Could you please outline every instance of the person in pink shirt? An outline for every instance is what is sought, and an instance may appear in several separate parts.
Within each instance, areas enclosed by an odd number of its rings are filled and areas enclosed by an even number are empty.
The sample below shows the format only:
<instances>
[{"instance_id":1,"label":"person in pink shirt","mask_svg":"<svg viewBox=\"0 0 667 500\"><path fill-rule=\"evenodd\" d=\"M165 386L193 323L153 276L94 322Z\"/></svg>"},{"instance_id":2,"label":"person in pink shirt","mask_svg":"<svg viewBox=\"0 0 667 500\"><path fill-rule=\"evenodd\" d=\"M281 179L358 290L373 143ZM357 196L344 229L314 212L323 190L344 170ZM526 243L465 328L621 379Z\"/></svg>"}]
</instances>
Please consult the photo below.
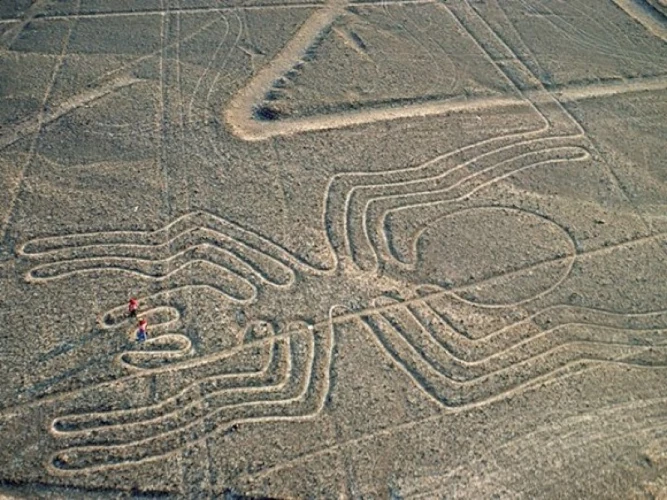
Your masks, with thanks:
<instances>
[{"instance_id":1,"label":"person in pink shirt","mask_svg":"<svg viewBox=\"0 0 667 500\"><path fill-rule=\"evenodd\" d=\"M129 316L132 317L136 317L139 304L137 299L132 297L129 301L128 310Z\"/></svg>"}]
</instances>

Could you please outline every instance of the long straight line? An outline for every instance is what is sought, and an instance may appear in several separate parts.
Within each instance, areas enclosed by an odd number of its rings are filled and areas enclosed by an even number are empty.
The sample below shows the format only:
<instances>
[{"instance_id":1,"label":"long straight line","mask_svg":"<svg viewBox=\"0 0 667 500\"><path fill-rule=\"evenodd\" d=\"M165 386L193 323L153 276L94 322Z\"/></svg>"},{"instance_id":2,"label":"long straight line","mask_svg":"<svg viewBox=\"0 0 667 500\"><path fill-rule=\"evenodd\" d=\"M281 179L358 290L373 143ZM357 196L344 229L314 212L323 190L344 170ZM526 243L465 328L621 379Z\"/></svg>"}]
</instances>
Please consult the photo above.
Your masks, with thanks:
<instances>
[{"instance_id":1,"label":"long straight line","mask_svg":"<svg viewBox=\"0 0 667 500\"><path fill-rule=\"evenodd\" d=\"M27 157L20 167L19 174L13 190L8 195L9 207L6 215L0 223L0 248L5 242L7 233L15 208L17 200L22 188L25 175L27 169L34 159L35 153L39 145L39 139L48 116L47 105L56 82L57 78L66 56L69 44L73 31L75 21L68 22L68 30L62 41L61 50L54 65L49 82L45 91L37 117L37 122L35 126L34 134L31 141ZM80 8L81 0L77 0L76 9ZM21 31L27 23L20 28ZM15 35L20 36L20 31Z\"/></svg>"},{"instance_id":2,"label":"long straight line","mask_svg":"<svg viewBox=\"0 0 667 500\"><path fill-rule=\"evenodd\" d=\"M177 9L171 9L170 12L177 12L186 14L193 13L226 12L240 10L259 10L315 8L324 7L325 2L299 2L283 4L265 4L213 7L184 7ZM63 20L89 18L126 17L137 17L159 15L167 12L167 9L148 9L137 11L84 12L77 14L48 14L35 16L36 19L45 20ZM434 0L391 0L379 2L365 1L352 3L353 6L374 6L424 4L434 3ZM8 18L0 20L0 24L9 24L22 21L17 18Z\"/></svg>"},{"instance_id":3,"label":"long straight line","mask_svg":"<svg viewBox=\"0 0 667 500\"><path fill-rule=\"evenodd\" d=\"M455 295L472 287L519 272L529 270L543 266L568 260L572 256L565 256L523 267L521 269L503 273L480 280L475 283L452 288L447 290L439 290L399 302L376 307L371 307L342 314L318 321L311 326L315 328L329 328L329 322L336 324L345 323L352 320L357 320L364 316L392 311L398 306L402 307L420 303L426 300L448 295ZM667 231L659 233L640 237L610 246L597 248L592 250L577 252L576 258L586 258L600 254L609 253L618 249L653 241L663 237L667 239ZM71 391L48 396L6 408L0 409L0 416L13 412L21 408L32 406L38 404L57 400L76 391ZM130 380L154 374L162 373L172 368L161 367L146 370L141 372L128 375L106 382L101 382L100 386L115 384L122 380ZM235 350L245 349L249 347L263 345L265 338L245 343ZM178 365L184 368L198 365L202 362L202 358L183 362ZM290 332L277 334L273 338L274 340L289 338L291 334ZM220 352L206 357L210 359L220 358ZM224 351L224 357L232 355L234 351Z\"/></svg>"},{"instance_id":4,"label":"long straight line","mask_svg":"<svg viewBox=\"0 0 667 500\"><path fill-rule=\"evenodd\" d=\"M299 118L288 118L271 121L258 121L244 114L234 113L230 121L236 126L235 132L241 138L247 140L263 140L278 136L356 126L382 121L389 121L409 118L437 116L452 113L471 112L525 106L530 102L516 95L499 95L467 98L459 97L422 102L407 103L399 107L382 107L324 114ZM561 102L568 102L607 97L629 93L635 93L667 89L667 75L653 77L645 77L621 81L586 85L568 85L554 89L523 91L524 96L533 102L548 102L555 99ZM251 106L248 101L241 109L246 111Z\"/></svg>"},{"instance_id":5,"label":"long straight line","mask_svg":"<svg viewBox=\"0 0 667 500\"><path fill-rule=\"evenodd\" d=\"M159 87L158 91L159 101L159 109L156 117L157 135L159 143L157 150L157 161L158 169L162 178L162 190L163 203L169 217L171 214L171 204L169 188L168 149L166 133L167 135L167 85L165 72L167 71L167 32L169 20L168 9L162 9L160 24L160 36L159 75ZM161 5L164 6L164 0L161 0Z\"/></svg>"},{"instance_id":6,"label":"long straight line","mask_svg":"<svg viewBox=\"0 0 667 500\"><path fill-rule=\"evenodd\" d=\"M623 10L632 18L641 24L653 35L667 42L667 26L661 13L654 7L645 0L612 0L616 5Z\"/></svg>"}]
</instances>

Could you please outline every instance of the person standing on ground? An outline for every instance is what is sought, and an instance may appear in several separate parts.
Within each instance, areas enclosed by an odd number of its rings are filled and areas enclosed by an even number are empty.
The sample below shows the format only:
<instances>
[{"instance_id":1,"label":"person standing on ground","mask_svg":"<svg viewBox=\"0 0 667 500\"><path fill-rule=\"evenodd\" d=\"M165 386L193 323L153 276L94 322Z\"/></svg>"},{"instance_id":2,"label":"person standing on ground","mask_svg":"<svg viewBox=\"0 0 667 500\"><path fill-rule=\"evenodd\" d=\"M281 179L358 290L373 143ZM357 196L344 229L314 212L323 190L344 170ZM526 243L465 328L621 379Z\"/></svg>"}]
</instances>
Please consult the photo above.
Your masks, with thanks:
<instances>
[{"instance_id":1,"label":"person standing on ground","mask_svg":"<svg viewBox=\"0 0 667 500\"><path fill-rule=\"evenodd\" d=\"M137 299L132 297L129 301L128 310L129 316L132 317L136 317L139 304Z\"/></svg>"},{"instance_id":2,"label":"person standing on ground","mask_svg":"<svg viewBox=\"0 0 667 500\"><path fill-rule=\"evenodd\" d=\"M137 342L142 343L147 340L148 336L147 329L147 320L142 318L139 322L137 334Z\"/></svg>"}]
</instances>

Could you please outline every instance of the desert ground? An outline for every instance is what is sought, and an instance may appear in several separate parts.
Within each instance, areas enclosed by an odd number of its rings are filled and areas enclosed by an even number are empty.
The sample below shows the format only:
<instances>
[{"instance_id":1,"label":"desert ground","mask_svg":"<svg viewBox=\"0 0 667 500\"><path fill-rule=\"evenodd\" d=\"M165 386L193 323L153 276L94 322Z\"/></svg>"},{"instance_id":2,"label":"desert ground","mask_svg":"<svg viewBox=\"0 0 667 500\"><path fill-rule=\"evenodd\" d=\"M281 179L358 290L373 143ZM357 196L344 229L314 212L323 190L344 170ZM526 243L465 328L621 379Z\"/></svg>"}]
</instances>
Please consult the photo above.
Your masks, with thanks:
<instances>
[{"instance_id":1,"label":"desert ground","mask_svg":"<svg viewBox=\"0 0 667 500\"><path fill-rule=\"evenodd\" d=\"M444 498L667 499L667 3L663 0L6 0L0 8L0 498ZM141 344L135 339L138 319L147 319L149 339ZM139 298L138 318L128 316L129 298Z\"/></svg>"}]
</instances>

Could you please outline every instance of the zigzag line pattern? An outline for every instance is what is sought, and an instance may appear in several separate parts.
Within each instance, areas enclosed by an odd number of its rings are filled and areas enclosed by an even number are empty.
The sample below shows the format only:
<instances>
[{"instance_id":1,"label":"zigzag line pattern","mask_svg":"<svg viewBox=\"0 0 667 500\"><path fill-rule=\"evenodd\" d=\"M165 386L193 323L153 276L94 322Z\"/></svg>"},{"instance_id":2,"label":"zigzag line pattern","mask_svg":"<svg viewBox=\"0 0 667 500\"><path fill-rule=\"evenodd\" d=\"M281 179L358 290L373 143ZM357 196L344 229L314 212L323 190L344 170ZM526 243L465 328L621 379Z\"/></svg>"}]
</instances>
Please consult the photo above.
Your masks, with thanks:
<instances>
[{"instance_id":1,"label":"zigzag line pattern","mask_svg":"<svg viewBox=\"0 0 667 500\"><path fill-rule=\"evenodd\" d=\"M484 337L472 338L457 330L448 317L447 311L456 306L478 306L445 291L406 304L391 298L379 298L377 306L385 306L381 312L363 313L361 317L381 347L394 361L429 397L446 407L468 407L506 396L536 383L579 371L592 364L623 363L641 366L667 366L667 310L636 314L624 314L566 305L551 306L489 332Z\"/></svg>"},{"instance_id":2,"label":"zigzag line pattern","mask_svg":"<svg viewBox=\"0 0 667 500\"><path fill-rule=\"evenodd\" d=\"M184 215L156 231L121 231L99 232L42 238L33 240L19 247L17 251L20 256L47 261L32 268L25 277L28 282L46 282L80 273L100 271L120 271L159 283L160 290L172 290L184 287L199 286L214 290L228 300L242 304L254 301L260 288L269 286L280 289L289 288L295 281L295 270L308 270L314 272L326 272L328 268L319 268L298 258L284 248L253 231L245 229L223 218L201 211Z\"/></svg>"},{"instance_id":3,"label":"zigzag line pattern","mask_svg":"<svg viewBox=\"0 0 667 500\"><path fill-rule=\"evenodd\" d=\"M240 346L224 353L197 359L167 369L178 368L196 380L176 393L152 405L124 410L67 415L54 419L50 432L66 444L66 449L54 455L48 465L50 472L57 475L114 468L170 456L216 432L243 424L286 420L295 421L312 419L322 410L328 394L334 337L333 321L325 325L316 327L300 322L288 324L283 332L277 333L268 325L250 325ZM258 348L261 352L262 362L258 371L239 372L235 360Z\"/></svg>"},{"instance_id":4,"label":"zigzag line pattern","mask_svg":"<svg viewBox=\"0 0 667 500\"><path fill-rule=\"evenodd\" d=\"M115 362L129 371L140 371L152 367L180 361L196 354L190 338L178 332L181 325L181 315L177 308L166 306L157 306L145 311L137 317L142 318L149 318L151 326L151 337L144 344L142 349L125 351L116 356ZM111 328L110 316L108 314L105 321L100 321L99 326L103 329ZM127 337L132 338L136 330L134 324L126 326Z\"/></svg>"},{"instance_id":5,"label":"zigzag line pattern","mask_svg":"<svg viewBox=\"0 0 667 500\"><path fill-rule=\"evenodd\" d=\"M375 173L359 172L336 174L328 182L322 209L322 223L330 249L324 265L308 262L266 237L216 215L200 211L186 214L155 231L116 231L38 238L18 247L19 256L40 262L25 275L28 282L46 283L84 273L123 272L149 281L156 292L142 299L142 309L158 334L139 349L122 353L115 360L135 378L176 371L191 383L153 404L122 410L63 415L55 419L50 430L64 448L50 458L49 471L57 475L104 470L171 456L211 435L239 424L314 419L324 407L329 390L335 324L359 319L382 349L428 398L447 409L471 408L537 384L602 364L624 363L649 367L665 366L667 311L625 314L559 305L544 308L515 320L500 319L480 337L458 329L448 314L454 308L469 307L472 315L517 312L517 306L547 295L565 280L578 254L573 239L560 280L534 297L511 304L483 306L436 287L414 300L378 299L374 307L334 317L335 306L330 309L328 320L314 325L296 323L277 333L268 325L260 336L255 323L243 334L238 348L197 358L190 339L178 332L180 312L168 304L170 292L185 288L213 290L225 300L242 305L255 301L263 288L286 290L295 285L298 272L329 276L342 269L377 271L381 263L391 262L409 271L416 266L418 239L431 222L446 215L482 207L475 195L519 173L542 166L553 167L590 160L589 145L579 124L542 88L543 92L520 93L542 124L536 130L502 135L467 145L415 166ZM478 39L482 39L510 62L518 58L489 34L489 26L466 3L448 10L486 54ZM129 328L121 306L100 317L101 328ZM411 233L401 242L392 236L391 225L398 216L411 219ZM261 362L255 370L240 370L238 360L259 349ZM317 14L326 21L338 14Z\"/></svg>"}]
</instances>

